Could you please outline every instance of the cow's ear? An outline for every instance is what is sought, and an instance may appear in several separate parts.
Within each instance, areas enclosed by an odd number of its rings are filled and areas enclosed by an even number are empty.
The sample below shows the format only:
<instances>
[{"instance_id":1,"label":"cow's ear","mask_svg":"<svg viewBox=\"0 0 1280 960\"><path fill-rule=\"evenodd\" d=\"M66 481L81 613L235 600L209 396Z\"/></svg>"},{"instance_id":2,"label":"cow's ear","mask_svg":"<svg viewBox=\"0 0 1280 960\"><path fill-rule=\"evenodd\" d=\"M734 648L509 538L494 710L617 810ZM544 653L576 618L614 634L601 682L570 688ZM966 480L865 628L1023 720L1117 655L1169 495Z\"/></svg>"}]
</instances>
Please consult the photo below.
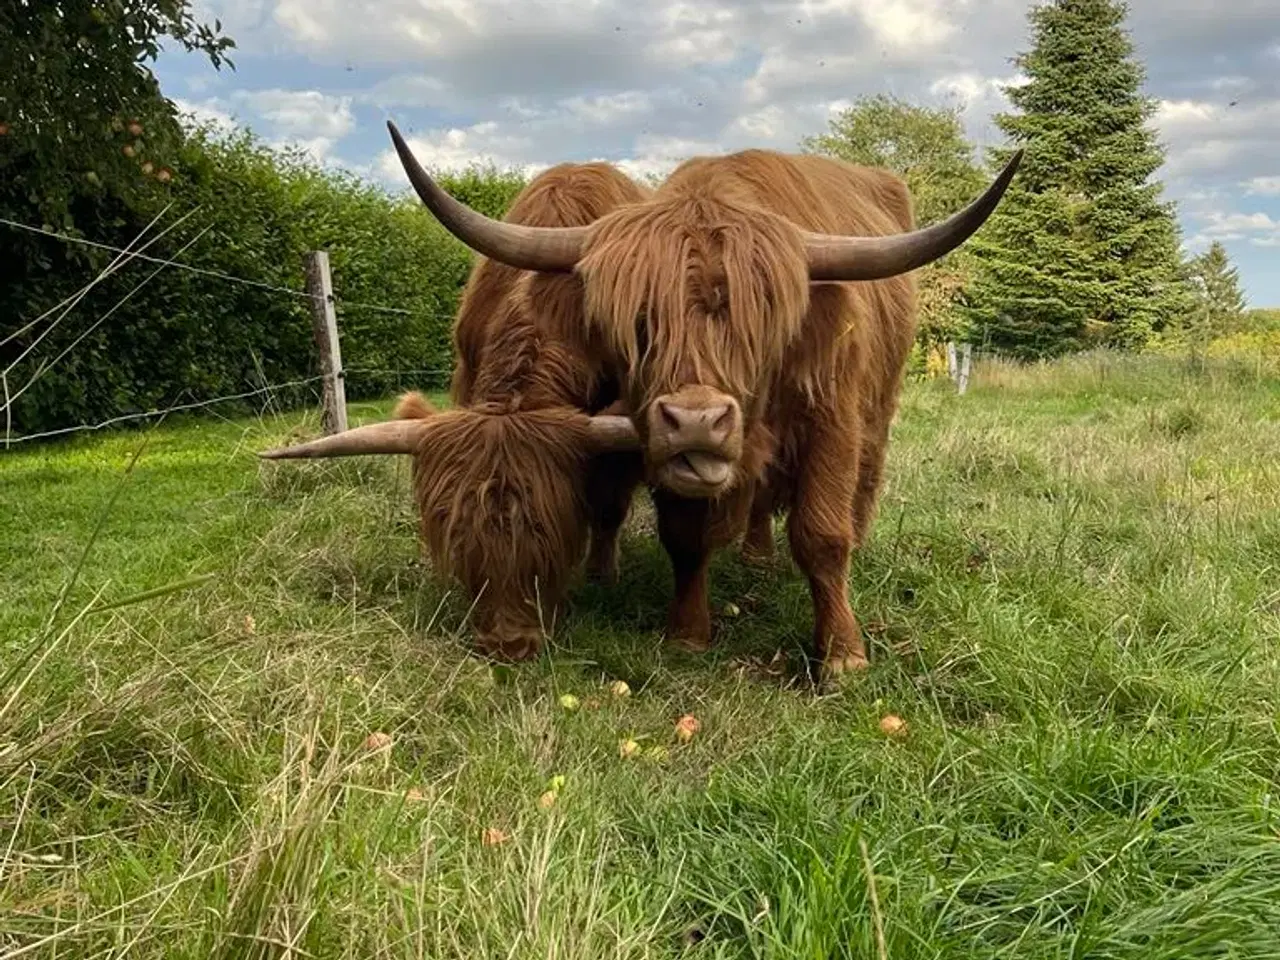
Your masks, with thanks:
<instances>
[{"instance_id":1,"label":"cow's ear","mask_svg":"<svg viewBox=\"0 0 1280 960\"><path fill-rule=\"evenodd\" d=\"M589 443L594 453L636 451L640 449L639 437L631 420L627 416L601 414L589 418Z\"/></svg>"},{"instance_id":2,"label":"cow's ear","mask_svg":"<svg viewBox=\"0 0 1280 960\"><path fill-rule=\"evenodd\" d=\"M427 398L417 391L411 391L401 396L392 414L392 418L397 420L406 419L425 419L435 415L437 411Z\"/></svg>"}]
</instances>

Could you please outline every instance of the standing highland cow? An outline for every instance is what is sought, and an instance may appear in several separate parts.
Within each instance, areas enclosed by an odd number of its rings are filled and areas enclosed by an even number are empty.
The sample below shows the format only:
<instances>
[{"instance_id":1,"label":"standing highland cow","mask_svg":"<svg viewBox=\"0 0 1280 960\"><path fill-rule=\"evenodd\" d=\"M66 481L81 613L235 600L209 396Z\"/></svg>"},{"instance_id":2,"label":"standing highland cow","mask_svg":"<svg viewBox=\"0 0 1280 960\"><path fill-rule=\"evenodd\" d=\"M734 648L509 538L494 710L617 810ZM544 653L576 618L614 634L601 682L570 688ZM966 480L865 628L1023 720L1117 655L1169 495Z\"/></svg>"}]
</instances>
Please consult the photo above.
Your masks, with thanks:
<instances>
[{"instance_id":1,"label":"standing highland cow","mask_svg":"<svg viewBox=\"0 0 1280 960\"><path fill-rule=\"evenodd\" d=\"M572 275L523 271L482 256L474 266L463 295L454 331L457 362L451 390L454 409L436 412L420 394L406 394L397 407L394 419L260 455L272 459L398 453L412 455L415 496L423 537L436 567L459 581L474 604L473 621L478 648L495 658L520 660L538 654L544 629L590 539L589 574L598 579L616 579L617 536L644 470L629 420L605 410L617 406L618 385L604 370L584 319L581 282ZM510 229L573 227L590 223L614 208L643 200L644 190L607 163L563 164L539 174L516 199L505 220Z\"/></svg>"},{"instance_id":2,"label":"standing highland cow","mask_svg":"<svg viewBox=\"0 0 1280 960\"><path fill-rule=\"evenodd\" d=\"M850 551L866 535L878 497L888 435L916 322L914 270L950 252L975 232L998 204L1021 159L1017 155L982 196L950 219L925 229L915 229L911 198L903 181L891 173L822 157L755 150L685 161L651 196L622 205L588 226L554 229L518 228L484 217L447 195L419 166L393 124L388 124L397 152L419 196L446 228L476 251L520 269L579 276L584 284L587 329L598 338L606 366L621 379L623 399L638 435L658 512L659 536L672 561L676 585L668 625L673 639L695 649L709 646L712 632L706 588L709 554L747 527L746 553L767 551L771 511L786 510L792 555L809 580L815 615L815 645L824 678L867 665L866 651L846 591Z\"/></svg>"}]
</instances>

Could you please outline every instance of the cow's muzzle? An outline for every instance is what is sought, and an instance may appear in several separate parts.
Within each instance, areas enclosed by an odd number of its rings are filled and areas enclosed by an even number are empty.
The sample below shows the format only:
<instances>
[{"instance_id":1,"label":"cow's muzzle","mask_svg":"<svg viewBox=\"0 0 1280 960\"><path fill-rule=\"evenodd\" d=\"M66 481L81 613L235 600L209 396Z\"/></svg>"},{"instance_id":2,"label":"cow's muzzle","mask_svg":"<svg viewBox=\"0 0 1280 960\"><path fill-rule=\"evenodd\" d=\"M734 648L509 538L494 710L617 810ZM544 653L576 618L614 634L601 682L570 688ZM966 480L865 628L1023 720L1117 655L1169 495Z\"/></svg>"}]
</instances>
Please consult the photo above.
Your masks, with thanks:
<instances>
[{"instance_id":1,"label":"cow's muzzle","mask_svg":"<svg viewBox=\"0 0 1280 960\"><path fill-rule=\"evenodd\" d=\"M648 458L653 479L658 485L680 496L699 498L712 498L732 486L737 462L741 454L743 433L741 409L735 398L705 386L693 386L656 398L647 410Z\"/></svg>"}]
</instances>

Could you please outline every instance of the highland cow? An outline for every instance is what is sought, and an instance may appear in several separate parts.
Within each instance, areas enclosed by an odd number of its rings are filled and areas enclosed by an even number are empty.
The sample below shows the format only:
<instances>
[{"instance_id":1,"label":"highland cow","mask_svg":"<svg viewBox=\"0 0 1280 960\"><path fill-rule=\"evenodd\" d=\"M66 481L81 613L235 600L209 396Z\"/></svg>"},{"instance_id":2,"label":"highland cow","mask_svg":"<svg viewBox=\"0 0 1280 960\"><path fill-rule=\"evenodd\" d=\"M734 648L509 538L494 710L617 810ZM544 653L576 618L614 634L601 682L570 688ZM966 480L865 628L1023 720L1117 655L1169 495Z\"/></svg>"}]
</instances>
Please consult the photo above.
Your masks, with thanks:
<instances>
[{"instance_id":1,"label":"highland cow","mask_svg":"<svg viewBox=\"0 0 1280 960\"><path fill-rule=\"evenodd\" d=\"M707 648L713 636L706 589L709 554L746 530L745 553L756 556L770 552L772 513L786 512L791 554L809 581L814 611L814 643L824 678L867 666L867 653L846 590L851 551L867 535L879 494L890 424L895 415L905 362L916 328L916 287L911 272L956 248L977 230L996 207L1021 160L1018 152L981 198L940 224L917 230L906 183L892 173L818 156L754 150L684 161L651 196L621 205L587 226L553 229L519 229L480 215L448 195L419 166L393 124L388 126L414 190L442 224L473 249L518 269L577 276L583 282L586 327L607 370L620 381L624 406L635 427L657 511L659 535L674 567L675 589L667 623L671 637L689 648Z\"/></svg>"},{"instance_id":2,"label":"highland cow","mask_svg":"<svg viewBox=\"0 0 1280 960\"><path fill-rule=\"evenodd\" d=\"M608 582L617 579L617 536L644 470L629 421L619 415L618 384L605 370L584 319L581 283L574 275L525 271L481 256L468 278L454 328L456 363L451 389L453 409L437 411L417 392L402 397L392 420L260 455L271 459L398 453L411 455L415 497L423 539L435 567L460 583L473 606L472 621L478 648L493 658L519 660L537 655L542 637L589 542L588 575ZM511 229L554 229L588 224L620 205L642 201L646 191L609 164L563 164L537 175L515 200L505 220Z\"/></svg>"}]
</instances>

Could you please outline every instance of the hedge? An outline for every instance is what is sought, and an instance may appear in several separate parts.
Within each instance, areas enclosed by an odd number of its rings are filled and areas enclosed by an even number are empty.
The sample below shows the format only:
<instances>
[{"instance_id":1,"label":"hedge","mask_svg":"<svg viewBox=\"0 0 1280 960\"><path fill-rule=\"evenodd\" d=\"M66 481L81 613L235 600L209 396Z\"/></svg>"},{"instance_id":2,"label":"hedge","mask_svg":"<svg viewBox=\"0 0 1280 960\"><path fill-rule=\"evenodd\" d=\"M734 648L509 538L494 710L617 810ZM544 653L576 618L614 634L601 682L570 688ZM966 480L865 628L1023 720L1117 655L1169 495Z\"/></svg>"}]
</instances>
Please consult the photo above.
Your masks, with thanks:
<instances>
[{"instance_id":1,"label":"hedge","mask_svg":"<svg viewBox=\"0 0 1280 960\"><path fill-rule=\"evenodd\" d=\"M307 300L284 291L302 291L304 252L324 248L330 255L349 399L380 396L405 386L438 387L447 382L452 367L450 326L472 254L442 229L412 194L395 196L350 174L320 167L300 152L271 150L246 131L220 135L205 127L187 137L165 189L149 204L86 189L59 231L124 248L167 201L172 204L148 237L189 213L187 219L145 253L251 282L240 283L167 265L104 321L99 319L159 265L135 260L94 288L7 376L11 394L36 379L13 403L11 429L15 436L86 423L313 377L317 361ZM84 286L116 255L109 251L1 226L6 278L0 286L0 341L10 336ZM481 169L444 179L444 186L488 214L501 216L523 184L517 175ZM0 370L8 367L47 330L58 312L0 347ZM10 191L2 212L7 218L23 221L23 199ZM296 403L315 395L314 387L277 397ZM359 304L397 308L405 313L376 310ZM415 373L362 373L369 369Z\"/></svg>"}]
</instances>

